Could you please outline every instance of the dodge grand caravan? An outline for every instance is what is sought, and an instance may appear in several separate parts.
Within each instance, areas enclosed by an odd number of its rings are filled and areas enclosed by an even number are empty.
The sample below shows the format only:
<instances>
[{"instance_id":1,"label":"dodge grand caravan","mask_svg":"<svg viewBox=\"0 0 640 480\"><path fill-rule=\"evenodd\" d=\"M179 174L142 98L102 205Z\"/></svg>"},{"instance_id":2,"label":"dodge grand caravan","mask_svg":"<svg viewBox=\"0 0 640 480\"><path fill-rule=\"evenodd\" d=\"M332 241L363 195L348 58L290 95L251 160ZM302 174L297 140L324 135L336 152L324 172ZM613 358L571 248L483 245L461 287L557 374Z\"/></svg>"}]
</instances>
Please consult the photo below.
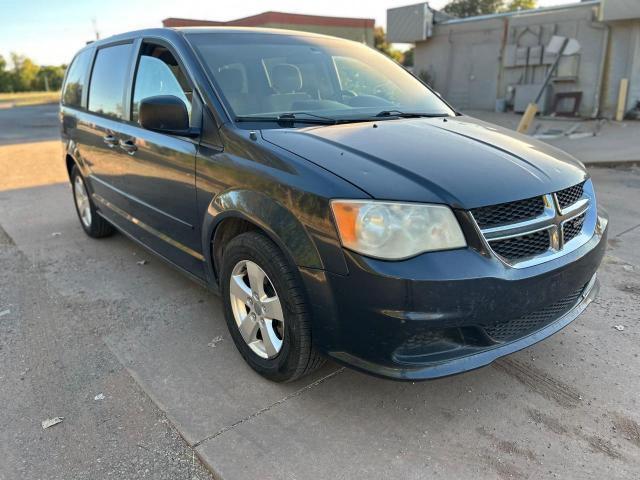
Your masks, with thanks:
<instances>
[{"instance_id":1,"label":"dodge grand caravan","mask_svg":"<svg viewBox=\"0 0 640 480\"><path fill-rule=\"evenodd\" d=\"M529 138L458 113L426 85L386 57L361 44L315 34L257 29L212 28L208 29L153 29L124 34L87 45L72 60L63 87L60 118L65 161L81 226L90 237L100 238L119 230L221 295L229 332L246 363L273 381L291 381L317 368L326 357L371 374L405 380L431 379L477 368L548 337L575 320L597 294L596 273L606 245L607 216L597 204L593 184L583 165L567 154Z\"/></svg>"}]
</instances>

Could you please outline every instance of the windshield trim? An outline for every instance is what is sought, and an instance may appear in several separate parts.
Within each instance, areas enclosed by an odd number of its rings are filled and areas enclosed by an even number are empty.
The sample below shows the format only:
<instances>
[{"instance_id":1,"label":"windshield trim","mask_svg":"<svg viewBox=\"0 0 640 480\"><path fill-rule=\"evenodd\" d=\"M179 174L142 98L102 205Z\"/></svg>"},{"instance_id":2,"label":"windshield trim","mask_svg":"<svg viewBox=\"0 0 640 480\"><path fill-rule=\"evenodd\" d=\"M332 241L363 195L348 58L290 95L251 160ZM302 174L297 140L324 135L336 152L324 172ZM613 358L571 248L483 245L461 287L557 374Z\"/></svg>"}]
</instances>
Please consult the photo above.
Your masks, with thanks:
<instances>
[{"instance_id":1,"label":"windshield trim","mask_svg":"<svg viewBox=\"0 0 640 480\"><path fill-rule=\"evenodd\" d=\"M375 114L365 114L361 116L341 116L333 117L317 115L307 112L298 112L286 113L278 115L268 115L256 114L235 116L235 121L243 123L256 122L293 123L324 124L332 125L348 123L365 122L371 122L401 119L430 118L447 118L453 116L447 113L409 112L404 112L393 110L391 112L386 110Z\"/></svg>"}]
</instances>

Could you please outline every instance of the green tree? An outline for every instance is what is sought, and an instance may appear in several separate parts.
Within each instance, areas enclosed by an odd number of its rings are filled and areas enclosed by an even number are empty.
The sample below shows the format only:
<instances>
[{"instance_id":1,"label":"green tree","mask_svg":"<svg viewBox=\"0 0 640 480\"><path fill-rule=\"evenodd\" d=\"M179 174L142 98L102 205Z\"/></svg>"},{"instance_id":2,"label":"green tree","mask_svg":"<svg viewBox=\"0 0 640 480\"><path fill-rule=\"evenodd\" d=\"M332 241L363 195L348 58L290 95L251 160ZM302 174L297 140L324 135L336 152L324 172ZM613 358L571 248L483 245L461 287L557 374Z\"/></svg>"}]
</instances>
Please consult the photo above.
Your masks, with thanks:
<instances>
[{"instance_id":1,"label":"green tree","mask_svg":"<svg viewBox=\"0 0 640 480\"><path fill-rule=\"evenodd\" d=\"M56 91L61 89L64 76L67 67L66 65L56 66L46 66L40 67L27 57L15 53L11 53L11 62L14 66L10 69L7 68L7 62L0 54L0 92L4 92L41 91L45 90Z\"/></svg>"},{"instance_id":2,"label":"green tree","mask_svg":"<svg viewBox=\"0 0 640 480\"><path fill-rule=\"evenodd\" d=\"M11 86L9 74L6 70L6 61L1 54L0 57L0 92L7 92L11 91Z\"/></svg>"},{"instance_id":3,"label":"green tree","mask_svg":"<svg viewBox=\"0 0 640 480\"><path fill-rule=\"evenodd\" d=\"M387 42L385 32L383 27L379 26L375 27L374 34L374 47L378 50L394 60L398 62L402 63L404 57L403 53L395 49L393 49L391 44Z\"/></svg>"},{"instance_id":4,"label":"green tree","mask_svg":"<svg viewBox=\"0 0 640 480\"><path fill-rule=\"evenodd\" d=\"M461 18L489 14L496 13L500 11L503 6L503 0L453 0L445 6L443 10L448 14Z\"/></svg>"},{"instance_id":5,"label":"green tree","mask_svg":"<svg viewBox=\"0 0 640 480\"><path fill-rule=\"evenodd\" d=\"M13 91L28 91L34 89L36 77L40 68L29 58L15 53L11 53L11 58L13 65L13 71L11 72L12 82Z\"/></svg>"},{"instance_id":6,"label":"green tree","mask_svg":"<svg viewBox=\"0 0 640 480\"><path fill-rule=\"evenodd\" d=\"M43 91L56 91L61 89L65 71L65 66L42 66L38 71L33 85L33 89Z\"/></svg>"},{"instance_id":7,"label":"green tree","mask_svg":"<svg viewBox=\"0 0 640 480\"><path fill-rule=\"evenodd\" d=\"M526 10L533 9L537 7L537 0L512 0L508 2L505 8L505 11L511 11Z\"/></svg>"}]
</instances>

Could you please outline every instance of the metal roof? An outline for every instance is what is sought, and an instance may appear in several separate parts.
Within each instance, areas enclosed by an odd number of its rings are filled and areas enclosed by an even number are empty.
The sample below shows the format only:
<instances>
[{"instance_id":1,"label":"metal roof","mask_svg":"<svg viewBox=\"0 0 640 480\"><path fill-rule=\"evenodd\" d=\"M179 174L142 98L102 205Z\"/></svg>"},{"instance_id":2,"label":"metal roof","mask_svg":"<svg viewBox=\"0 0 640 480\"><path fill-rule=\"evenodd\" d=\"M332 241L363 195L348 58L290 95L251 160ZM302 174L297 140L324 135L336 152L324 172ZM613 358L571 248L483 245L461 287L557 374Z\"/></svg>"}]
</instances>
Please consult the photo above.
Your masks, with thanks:
<instances>
[{"instance_id":1,"label":"metal roof","mask_svg":"<svg viewBox=\"0 0 640 480\"><path fill-rule=\"evenodd\" d=\"M233 26L258 27L273 24L298 25L309 25L325 27L374 28L375 19L368 18L340 17L300 14L286 12L268 11L259 14L228 21L202 20L194 19L169 17L162 21L165 27L208 26Z\"/></svg>"}]
</instances>

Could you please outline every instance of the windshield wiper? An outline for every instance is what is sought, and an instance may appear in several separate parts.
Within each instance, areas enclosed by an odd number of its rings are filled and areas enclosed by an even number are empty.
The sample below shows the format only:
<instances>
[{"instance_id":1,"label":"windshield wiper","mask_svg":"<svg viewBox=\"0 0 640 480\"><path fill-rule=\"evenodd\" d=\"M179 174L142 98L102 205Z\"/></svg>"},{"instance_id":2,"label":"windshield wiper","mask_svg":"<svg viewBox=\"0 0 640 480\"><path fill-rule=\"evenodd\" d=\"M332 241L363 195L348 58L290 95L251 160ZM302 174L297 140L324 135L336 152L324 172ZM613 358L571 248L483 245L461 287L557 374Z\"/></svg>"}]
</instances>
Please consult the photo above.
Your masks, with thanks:
<instances>
[{"instance_id":1,"label":"windshield wiper","mask_svg":"<svg viewBox=\"0 0 640 480\"><path fill-rule=\"evenodd\" d=\"M425 113L409 112L405 112L398 110L384 110L373 116L378 118L387 117L412 118L428 118L447 117L451 115L445 113Z\"/></svg>"},{"instance_id":2,"label":"windshield wiper","mask_svg":"<svg viewBox=\"0 0 640 480\"><path fill-rule=\"evenodd\" d=\"M277 116L242 116L236 117L236 121L243 122L267 122L290 123L299 123L322 124L332 125L337 123L337 120L332 118L313 114L306 112L292 112L290 113L284 113Z\"/></svg>"}]
</instances>

